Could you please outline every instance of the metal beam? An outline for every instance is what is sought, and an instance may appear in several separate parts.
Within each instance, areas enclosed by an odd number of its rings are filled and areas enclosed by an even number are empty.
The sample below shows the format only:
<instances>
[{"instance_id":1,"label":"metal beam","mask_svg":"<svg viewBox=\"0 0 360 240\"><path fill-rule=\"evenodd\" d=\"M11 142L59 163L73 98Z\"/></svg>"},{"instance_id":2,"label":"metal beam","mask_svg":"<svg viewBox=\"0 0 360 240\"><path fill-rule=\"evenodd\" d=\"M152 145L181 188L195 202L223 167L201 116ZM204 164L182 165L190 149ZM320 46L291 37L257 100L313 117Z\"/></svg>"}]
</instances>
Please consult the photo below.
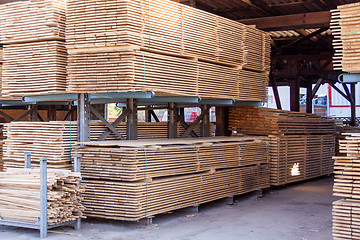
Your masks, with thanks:
<instances>
[{"instance_id":1,"label":"metal beam","mask_svg":"<svg viewBox=\"0 0 360 240\"><path fill-rule=\"evenodd\" d=\"M179 121L182 126L185 130L189 129L190 126L186 123L183 117L177 114L175 115L177 116L175 116L177 120L178 121ZM195 138L198 138L198 135L192 130L191 129L190 135Z\"/></svg>"},{"instance_id":2,"label":"metal beam","mask_svg":"<svg viewBox=\"0 0 360 240\"><path fill-rule=\"evenodd\" d=\"M204 111L205 113L203 120L201 124L201 136L204 137L210 137L210 124L209 113L209 109L208 105L202 105L201 109L203 113Z\"/></svg>"},{"instance_id":3,"label":"metal beam","mask_svg":"<svg viewBox=\"0 0 360 240\"><path fill-rule=\"evenodd\" d=\"M284 49L286 49L297 45L307 40L312 38L312 37L316 36L329 29L328 27L323 27L325 28L321 28L313 32L312 33L302 37L288 44L274 50L272 53L277 53Z\"/></svg>"},{"instance_id":4,"label":"metal beam","mask_svg":"<svg viewBox=\"0 0 360 240\"><path fill-rule=\"evenodd\" d=\"M0 110L0 115L4 117L10 121L13 121L14 119L12 117L1 111Z\"/></svg>"},{"instance_id":5,"label":"metal beam","mask_svg":"<svg viewBox=\"0 0 360 240\"><path fill-rule=\"evenodd\" d=\"M160 122L160 121L157 116L155 112L153 110L149 110L150 115L154 118L155 122Z\"/></svg>"},{"instance_id":6,"label":"metal beam","mask_svg":"<svg viewBox=\"0 0 360 240\"><path fill-rule=\"evenodd\" d=\"M313 94L312 85L312 81L309 81L307 84L306 102L306 112L308 113L312 113L313 109L312 110Z\"/></svg>"},{"instance_id":7,"label":"metal beam","mask_svg":"<svg viewBox=\"0 0 360 240\"><path fill-rule=\"evenodd\" d=\"M78 104L77 108L78 114L77 113L78 121L78 141L81 142L89 142L90 140L90 112L91 112L90 108L90 104L86 94L85 93L81 93L79 94L78 95Z\"/></svg>"},{"instance_id":8,"label":"metal beam","mask_svg":"<svg viewBox=\"0 0 360 240\"><path fill-rule=\"evenodd\" d=\"M127 107L130 111L130 112L127 117L127 140L137 140L137 126L138 122L137 111L137 107L135 99L130 98L127 102Z\"/></svg>"},{"instance_id":9,"label":"metal beam","mask_svg":"<svg viewBox=\"0 0 360 240\"><path fill-rule=\"evenodd\" d=\"M106 127L116 135L119 139L124 140L126 139L118 132L116 128L107 121L93 106L90 105L90 109L91 113L93 113L101 122L105 124Z\"/></svg>"},{"instance_id":10,"label":"metal beam","mask_svg":"<svg viewBox=\"0 0 360 240\"><path fill-rule=\"evenodd\" d=\"M344 83L353 83L360 82L360 74L342 74L341 76L343 84Z\"/></svg>"},{"instance_id":11,"label":"metal beam","mask_svg":"<svg viewBox=\"0 0 360 240\"><path fill-rule=\"evenodd\" d=\"M299 112L300 108L300 79L298 78L294 79L292 79L290 83L290 110L293 111Z\"/></svg>"},{"instance_id":12,"label":"metal beam","mask_svg":"<svg viewBox=\"0 0 360 240\"><path fill-rule=\"evenodd\" d=\"M181 138L186 138L190 133L198 124L205 116L206 115L206 111L203 111L189 127L181 136Z\"/></svg>"},{"instance_id":13,"label":"metal beam","mask_svg":"<svg viewBox=\"0 0 360 240\"><path fill-rule=\"evenodd\" d=\"M355 92L355 83L353 83L350 85L351 91L351 100L352 98L351 107L351 119L350 124L351 126L355 126L357 125L356 116L356 109Z\"/></svg>"},{"instance_id":14,"label":"metal beam","mask_svg":"<svg viewBox=\"0 0 360 240\"><path fill-rule=\"evenodd\" d=\"M312 91L312 95L311 93L312 98L312 100L315 96L317 92L324 80L323 78L319 78L313 90Z\"/></svg>"},{"instance_id":15,"label":"metal beam","mask_svg":"<svg viewBox=\"0 0 360 240\"><path fill-rule=\"evenodd\" d=\"M273 91L277 107L277 109L281 110L282 109L281 102L278 90L277 83L274 77L272 76L269 77L270 81Z\"/></svg>"},{"instance_id":16,"label":"metal beam","mask_svg":"<svg viewBox=\"0 0 360 240\"><path fill-rule=\"evenodd\" d=\"M351 103L351 100L348 95L347 95L343 92L337 87L336 86L334 83L330 82L329 83L331 86L333 88L341 95L347 100Z\"/></svg>"},{"instance_id":17,"label":"metal beam","mask_svg":"<svg viewBox=\"0 0 360 240\"><path fill-rule=\"evenodd\" d=\"M323 11L319 12L314 12L298 14L286 15L280 16L268 17L249 19L237 20L240 22L249 25L256 25L256 28L268 31L291 30L295 29L308 28L321 28L330 26L331 15L330 11Z\"/></svg>"},{"instance_id":18,"label":"metal beam","mask_svg":"<svg viewBox=\"0 0 360 240\"><path fill-rule=\"evenodd\" d=\"M130 110L128 109L124 109L123 113L111 124L115 129L116 131L116 127L123 121L124 121L130 112ZM106 129L106 131L99 137L98 141L104 141L110 134L112 130L108 129Z\"/></svg>"},{"instance_id":19,"label":"metal beam","mask_svg":"<svg viewBox=\"0 0 360 240\"><path fill-rule=\"evenodd\" d=\"M177 136L176 132L177 128L177 123L175 115L176 115L177 111L175 108L175 104L173 102L168 104L168 137L169 139L174 138L178 137Z\"/></svg>"}]
</instances>

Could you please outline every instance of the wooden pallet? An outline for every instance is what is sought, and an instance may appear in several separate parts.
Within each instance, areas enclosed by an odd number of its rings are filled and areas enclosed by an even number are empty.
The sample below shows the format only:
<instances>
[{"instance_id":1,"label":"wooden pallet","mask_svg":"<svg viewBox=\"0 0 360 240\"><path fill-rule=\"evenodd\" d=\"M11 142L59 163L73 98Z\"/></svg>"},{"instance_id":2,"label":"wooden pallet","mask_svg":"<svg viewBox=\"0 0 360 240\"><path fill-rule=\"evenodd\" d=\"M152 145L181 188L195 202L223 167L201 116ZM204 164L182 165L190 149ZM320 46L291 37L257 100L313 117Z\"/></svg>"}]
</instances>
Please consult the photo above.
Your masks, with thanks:
<instances>
[{"instance_id":1,"label":"wooden pallet","mask_svg":"<svg viewBox=\"0 0 360 240\"><path fill-rule=\"evenodd\" d=\"M245 193L264 188L269 187L269 169L267 165L262 165L258 166L249 166L194 174L155 179L150 182L129 182L102 180L83 180L81 183L85 185L84 202L86 216L104 218L118 220L135 221L146 217L155 215L182 208L194 206L226 197Z\"/></svg>"},{"instance_id":2,"label":"wooden pallet","mask_svg":"<svg viewBox=\"0 0 360 240\"><path fill-rule=\"evenodd\" d=\"M4 45L3 53L2 84L2 97L8 98L12 97L37 94L63 93L66 89L66 75L67 55L64 42L58 41L44 41L40 42L24 43L18 44Z\"/></svg>"},{"instance_id":3,"label":"wooden pallet","mask_svg":"<svg viewBox=\"0 0 360 240\"><path fill-rule=\"evenodd\" d=\"M290 134L330 134L335 133L335 127L334 120L313 114L302 113L278 110L274 109L259 107L235 107L230 109L229 118L229 130L238 132L239 133L255 135L267 135Z\"/></svg>"},{"instance_id":4,"label":"wooden pallet","mask_svg":"<svg viewBox=\"0 0 360 240\"><path fill-rule=\"evenodd\" d=\"M275 135L269 135L269 141L271 172L271 185L275 186L279 186L294 182L305 180L333 173L334 165L332 158L334 154L335 142L335 137L331 135L287 135L283 136Z\"/></svg>"},{"instance_id":5,"label":"wooden pallet","mask_svg":"<svg viewBox=\"0 0 360 240\"><path fill-rule=\"evenodd\" d=\"M332 230L334 240L345 240L360 239L360 201L346 200L341 199L333 203L333 232Z\"/></svg>"},{"instance_id":6,"label":"wooden pallet","mask_svg":"<svg viewBox=\"0 0 360 240\"><path fill-rule=\"evenodd\" d=\"M67 24L66 33L67 45L68 49L81 48L106 47L129 45L135 45L147 50L174 54L182 56L195 57L203 60L243 67L256 71L266 71L270 69L270 38L269 34L259 30L231 20L194 8L168 0L131 0L118 1L114 0L88 1L71 0L67 2Z\"/></svg>"},{"instance_id":7,"label":"wooden pallet","mask_svg":"<svg viewBox=\"0 0 360 240\"><path fill-rule=\"evenodd\" d=\"M354 4L340 5L337 9L332 11L331 27L334 38L333 45L335 49L335 53L333 63L335 70L341 70L346 72L355 73L360 73L360 66L359 62L360 56L360 47L358 43L360 42L360 26L359 28L360 14L359 12L360 8L360 3L352 3Z\"/></svg>"},{"instance_id":8,"label":"wooden pallet","mask_svg":"<svg viewBox=\"0 0 360 240\"><path fill-rule=\"evenodd\" d=\"M0 217L5 220L9 220L34 223L37 222L40 215L40 173L39 169L7 169L7 172L0 172ZM74 173L67 170L47 170L47 184L48 188L47 195L48 205L47 213L49 225L53 225L76 220L84 217L82 213L84 208L81 203L82 198L80 194L84 189L80 184L81 177L79 173Z\"/></svg>"},{"instance_id":9,"label":"wooden pallet","mask_svg":"<svg viewBox=\"0 0 360 240\"><path fill-rule=\"evenodd\" d=\"M213 98L232 99L248 101L265 101L267 95L266 88L268 84L268 74L236 69L228 66L224 66L212 63L202 62L191 59L165 55L144 51L131 47L110 47L106 48L93 48L69 50L68 79L68 92L107 92L130 91L154 91L159 95L198 96L202 98Z\"/></svg>"},{"instance_id":10,"label":"wooden pallet","mask_svg":"<svg viewBox=\"0 0 360 240\"><path fill-rule=\"evenodd\" d=\"M26 1L13 1L0 4L0 36L1 34L0 42L5 44L27 42L50 40L65 40L65 8L66 0L28 0Z\"/></svg>"},{"instance_id":11,"label":"wooden pallet","mask_svg":"<svg viewBox=\"0 0 360 240\"><path fill-rule=\"evenodd\" d=\"M135 147L132 140L127 146L126 142L119 147L117 142L114 141L106 146L97 146L98 142L85 143L85 146L79 146L74 149L74 154L82 154L82 176L86 178L99 179L129 181L140 181L146 179L208 171L218 169L238 167L266 163L268 162L268 150L266 142L263 139L256 137L238 138L220 138L190 139L186 140L186 144L179 145L177 139L173 140L171 139L159 141L155 140L141 142L144 147Z\"/></svg>"}]
</instances>

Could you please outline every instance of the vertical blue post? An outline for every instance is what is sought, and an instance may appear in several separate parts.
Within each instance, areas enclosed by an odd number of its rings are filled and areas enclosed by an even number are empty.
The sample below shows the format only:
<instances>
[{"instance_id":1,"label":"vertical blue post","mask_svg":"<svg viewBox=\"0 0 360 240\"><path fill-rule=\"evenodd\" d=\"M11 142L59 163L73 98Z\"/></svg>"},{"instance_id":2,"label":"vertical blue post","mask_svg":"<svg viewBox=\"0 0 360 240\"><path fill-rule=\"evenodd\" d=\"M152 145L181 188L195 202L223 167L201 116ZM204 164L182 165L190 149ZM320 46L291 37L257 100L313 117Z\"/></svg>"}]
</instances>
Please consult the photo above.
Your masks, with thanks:
<instances>
[{"instance_id":1,"label":"vertical blue post","mask_svg":"<svg viewBox=\"0 0 360 240\"><path fill-rule=\"evenodd\" d=\"M31 152L26 152L24 153L25 159L25 167L26 169L30 169L31 167Z\"/></svg>"},{"instance_id":2,"label":"vertical blue post","mask_svg":"<svg viewBox=\"0 0 360 240\"><path fill-rule=\"evenodd\" d=\"M77 155L77 157L74 157L74 172L76 172L80 173L81 169L81 155ZM81 228L81 219L77 219L75 224L75 228L76 230L80 230Z\"/></svg>"},{"instance_id":3,"label":"vertical blue post","mask_svg":"<svg viewBox=\"0 0 360 240\"><path fill-rule=\"evenodd\" d=\"M47 236L47 230L48 226L47 217L47 157L41 157L40 160L40 238L46 238Z\"/></svg>"}]
</instances>

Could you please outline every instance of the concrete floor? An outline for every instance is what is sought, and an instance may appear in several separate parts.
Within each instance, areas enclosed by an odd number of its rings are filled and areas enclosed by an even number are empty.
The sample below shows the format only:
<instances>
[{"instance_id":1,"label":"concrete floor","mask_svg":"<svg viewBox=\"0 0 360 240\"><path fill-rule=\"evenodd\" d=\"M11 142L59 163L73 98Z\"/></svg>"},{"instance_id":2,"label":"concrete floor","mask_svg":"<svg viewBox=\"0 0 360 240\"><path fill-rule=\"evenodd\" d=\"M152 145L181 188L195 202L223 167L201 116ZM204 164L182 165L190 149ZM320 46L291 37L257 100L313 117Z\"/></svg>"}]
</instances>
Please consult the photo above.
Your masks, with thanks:
<instances>
[{"instance_id":1,"label":"concrete floor","mask_svg":"<svg viewBox=\"0 0 360 240\"><path fill-rule=\"evenodd\" d=\"M331 240L331 214L332 202L336 200L332 195L333 177L328 177L291 185L281 189L272 189L264 191L264 198L256 199L254 193L236 197L236 203L231 206L225 204L225 200L221 200L207 204L201 205L199 214L193 215L191 209L185 209L158 216L154 220L154 225L149 228L143 224L139 224L89 219L84 221L82 230L76 231L69 227L65 227L55 230L80 235L80 237L61 234L49 233L48 239L55 240L83 239L100 240L121 240L144 239L154 240L160 239L169 240L173 239L186 240L198 239L211 240L278 240L282 239L289 240ZM0 227L0 240L14 239L19 240L38 239L38 231L29 230L10 227Z\"/></svg>"}]
</instances>

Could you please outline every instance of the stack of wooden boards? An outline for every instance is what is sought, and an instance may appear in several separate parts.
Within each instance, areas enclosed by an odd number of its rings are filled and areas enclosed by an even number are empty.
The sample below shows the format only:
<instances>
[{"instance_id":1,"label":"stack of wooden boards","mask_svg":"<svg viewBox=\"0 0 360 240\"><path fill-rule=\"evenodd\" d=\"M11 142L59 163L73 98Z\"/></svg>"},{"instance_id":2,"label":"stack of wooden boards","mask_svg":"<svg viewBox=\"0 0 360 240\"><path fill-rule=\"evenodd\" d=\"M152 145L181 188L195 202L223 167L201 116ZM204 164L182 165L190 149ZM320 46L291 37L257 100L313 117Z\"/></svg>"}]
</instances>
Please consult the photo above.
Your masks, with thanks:
<instances>
[{"instance_id":1,"label":"stack of wooden boards","mask_svg":"<svg viewBox=\"0 0 360 240\"><path fill-rule=\"evenodd\" d=\"M169 211L192 206L227 197L269 187L269 173L266 142L260 137L233 138L222 137L220 138L178 139L123 141L90 142L76 148L76 154L82 154L82 171L84 179L81 183L85 185L84 201L85 215L110 219L133 221Z\"/></svg>"},{"instance_id":2,"label":"stack of wooden boards","mask_svg":"<svg viewBox=\"0 0 360 240\"><path fill-rule=\"evenodd\" d=\"M335 171L334 194L336 196L344 197L343 199L333 202L333 236L335 240L356 239L360 239L360 217L359 213L360 209L360 187L359 183L360 161L360 133L344 133L345 139L340 141L340 153L344 153L346 155L334 157L335 161Z\"/></svg>"},{"instance_id":3,"label":"stack of wooden boards","mask_svg":"<svg viewBox=\"0 0 360 240\"><path fill-rule=\"evenodd\" d=\"M360 16L360 3L354 3L352 4L343 5L336 7L338 8L332 11L331 28L334 39L333 44L335 51L335 53L333 61L334 69L352 73L360 73L360 65L359 61L360 57L360 28L359 24Z\"/></svg>"},{"instance_id":4,"label":"stack of wooden boards","mask_svg":"<svg viewBox=\"0 0 360 240\"><path fill-rule=\"evenodd\" d=\"M5 220L9 220L33 223L37 222L40 215L40 173L39 169L7 169L7 172L0 172L0 217ZM54 225L76 220L84 217L83 213L82 198L80 195L83 189L80 185L80 173L76 173L66 170L48 170L47 175L47 195L48 201L47 205L48 219L47 218L48 225Z\"/></svg>"},{"instance_id":5,"label":"stack of wooden boards","mask_svg":"<svg viewBox=\"0 0 360 240\"><path fill-rule=\"evenodd\" d=\"M340 152L340 143L341 141L346 139L346 135L343 134L348 133L360 133L360 127L348 126L338 125L340 126L336 126L336 133L335 135L336 139L335 156L346 156L346 153L344 152Z\"/></svg>"},{"instance_id":6,"label":"stack of wooden boards","mask_svg":"<svg viewBox=\"0 0 360 240\"><path fill-rule=\"evenodd\" d=\"M66 73L67 55L65 45L65 0L29 0L25 1L19 1L0 4L0 26L1 43L5 44L3 53L2 98L12 98L20 96L43 93L52 93L65 91L66 87Z\"/></svg>"},{"instance_id":7,"label":"stack of wooden boards","mask_svg":"<svg viewBox=\"0 0 360 240\"><path fill-rule=\"evenodd\" d=\"M203 98L221 98L252 101L264 101L266 97L266 87L268 83L268 72L270 65L270 36L266 33L256 29L197 9L168 0L134 0L130 1L102 0L98 1L72 0L67 3L66 45L69 53L68 76L68 90L72 92L89 92L140 91L151 90L163 95L174 95L199 96Z\"/></svg>"},{"instance_id":8,"label":"stack of wooden boards","mask_svg":"<svg viewBox=\"0 0 360 240\"><path fill-rule=\"evenodd\" d=\"M333 163L332 156L334 156L335 146L335 127L334 120L322 117L312 114L308 114L270 109L261 107L237 107L230 109L229 120L229 124L230 130L237 133L253 135L264 135L270 138L269 145L271 172L271 185L278 186L293 182L299 181L329 174L333 172Z\"/></svg>"},{"instance_id":9,"label":"stack of wooden boards","mask_svg":"<svg viewBox=\"0 0 360 240\"><path fill-rule=\"evenodd\" d=\"M32 165L38 166L40 157L48 157L48 167L53 168L72 169L70 156L75 143L77 140L77 122L63 121L51 121L49 122L14 122L5 124L4 131L5 141L2 160L5 168L20 167L21 169L24 165L24 152L31 152L32 156ZM168 124L162 123L138 123L138 135L139 139L150 139L167 138L168 132ZM90 132L91 140L96 141L107 128L100 121L91 121ZM126 123L121 123L116 129L126 138ZM184 131L183 129L178 122L177 135L180 136ZM118 140L117 136L112 133L106 140ZM201 128L197 127L193 130L201 137ZM0 171L2 168L2 162L0 162Z\"/></svg>"}]
</instances>

